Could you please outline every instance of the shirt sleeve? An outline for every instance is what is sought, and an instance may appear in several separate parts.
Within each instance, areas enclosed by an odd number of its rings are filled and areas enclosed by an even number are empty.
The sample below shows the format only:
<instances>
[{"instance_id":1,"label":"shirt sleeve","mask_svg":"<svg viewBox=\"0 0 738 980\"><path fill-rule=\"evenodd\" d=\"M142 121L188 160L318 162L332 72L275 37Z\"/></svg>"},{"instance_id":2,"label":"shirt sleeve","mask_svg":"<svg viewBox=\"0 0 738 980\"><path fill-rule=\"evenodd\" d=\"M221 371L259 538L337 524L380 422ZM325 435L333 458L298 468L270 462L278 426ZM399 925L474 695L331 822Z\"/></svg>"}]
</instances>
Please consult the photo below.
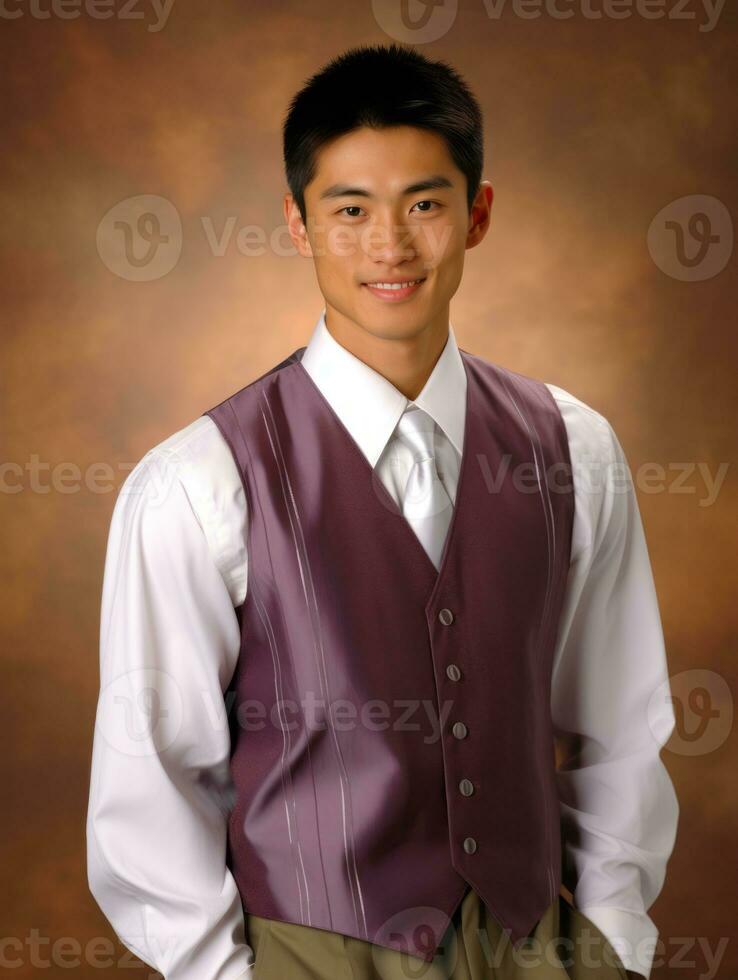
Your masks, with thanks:
<instances>
[{"instance_id":1,"label":"shirt sleeve","mask_svg":"<svg viewBox=\"0 0 738 980\"><path fill-rule=\"evenodd\" d=\"M226 862L227 822L233 791L229 771L230 737L224 694L235 669L241 634L232 598L172 457L153 449L131 470L116 500L108 538L104 572L100 633L100 690L93 743L87 827L88 887L123 944L170 980L234 980L251 976L254 955L245 938L245 923L239 892Z\"/></svg>"},{"instance_id":2,"label":"shirt sleeve","mask_svg":"<svg viewBox=\"0 0 738 980\"><path fill-rule=\"evenodd\" d=\"M575 522L570 570L552 674L552 716L556 734L566 748L557 776L561 812L564 882L573 893L575 906L605 934L627 968L649 978L658 931L647 911L662 890L667 862L675 843L679 809L674 787L659 754L675 726L661 621L649 557L633 483L620 442L606 418L573 399L560 405L569 436L575 491Z\"/></svg>"}]
</instances>

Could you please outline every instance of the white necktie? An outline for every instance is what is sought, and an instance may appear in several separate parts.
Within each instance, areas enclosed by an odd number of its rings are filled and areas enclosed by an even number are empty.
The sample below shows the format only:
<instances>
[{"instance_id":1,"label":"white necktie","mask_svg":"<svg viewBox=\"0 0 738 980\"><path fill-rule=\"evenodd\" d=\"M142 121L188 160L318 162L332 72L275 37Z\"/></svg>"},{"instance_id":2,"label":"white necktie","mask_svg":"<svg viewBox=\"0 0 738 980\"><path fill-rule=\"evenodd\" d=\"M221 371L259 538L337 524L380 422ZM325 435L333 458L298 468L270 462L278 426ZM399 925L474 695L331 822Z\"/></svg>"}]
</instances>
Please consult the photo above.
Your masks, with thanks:
<instances>
[{"instance_id":1,"label":"white necktie","mask_svg":"<svg viewBox=\"0 0 738 980\"><path fill-rule=\"evenodd\" d=\"M433 434L436 422L425 412L415 405L404 411L396 427L397 436L412 450L414 461L408 477L402 498L402 512L434 564L438 569L454 505L438 475L434 453Z\"/></svg>"}]
</instances>

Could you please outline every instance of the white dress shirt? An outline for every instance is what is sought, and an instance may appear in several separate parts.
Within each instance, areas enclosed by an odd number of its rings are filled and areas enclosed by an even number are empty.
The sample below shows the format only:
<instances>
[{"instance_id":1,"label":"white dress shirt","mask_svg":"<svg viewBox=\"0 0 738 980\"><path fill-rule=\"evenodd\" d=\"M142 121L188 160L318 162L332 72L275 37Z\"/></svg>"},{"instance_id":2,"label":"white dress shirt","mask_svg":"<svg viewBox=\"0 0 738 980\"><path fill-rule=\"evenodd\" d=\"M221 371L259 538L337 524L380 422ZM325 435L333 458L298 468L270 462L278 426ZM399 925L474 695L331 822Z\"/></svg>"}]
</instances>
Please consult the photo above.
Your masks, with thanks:
<instances>
[{"instance_id":1,"label":"white dress shirt","mask_svg":"<svg viewBox=\"0 0 738 980\"><path fill-rule=\"evenodd\" d=\"M100 642L100 691L93 748L87 832L89 888L123 944L171 980L234 980L252 975L253 951L246 941L243 910L235 881L226 865L227 814L234 798L228 770L230 741L225 693L235 669L241 639L236 610L247 591L247 509L241 480L229 448L212 419L201 416L147 452L123 482L113 510L104 569ZM659 755L674 726L661 621L639 510L622 447L605 417L557 385L547 384L564 420L573 468L575 505L570 567L553 665L551 709L557 731L575 736L576 750L558 773L565 861L564 881L573 891L575 905L606 934L626 966L649 977L658 930L647 912L661 890L675 840L679 809L673 786ZM391 383L340 345L327 330L323 309L304 353L303 365L398 503L413 458L392 433L409 400ZM466 375L451 324L449 339L422 391L414 401L437 422L436 467L454 502L466 420Z\"/></svg>"}]
</instances>

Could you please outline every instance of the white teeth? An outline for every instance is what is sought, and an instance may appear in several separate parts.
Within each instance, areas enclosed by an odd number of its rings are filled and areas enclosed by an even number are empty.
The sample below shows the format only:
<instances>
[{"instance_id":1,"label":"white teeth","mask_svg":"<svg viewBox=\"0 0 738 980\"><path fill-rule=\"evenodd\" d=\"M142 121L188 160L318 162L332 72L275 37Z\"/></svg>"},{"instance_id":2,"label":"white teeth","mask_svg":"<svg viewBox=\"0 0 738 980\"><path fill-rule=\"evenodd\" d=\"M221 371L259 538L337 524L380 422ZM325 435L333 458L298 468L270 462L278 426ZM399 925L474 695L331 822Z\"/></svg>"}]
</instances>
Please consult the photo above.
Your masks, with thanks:
<instances>
[{"instance_id":1,"label":"white teeth","mask_svg":"<svg viewBox=\"0 0 738 980\"><path fill-rule=\"evenodd\" d=\"M388 289L397 289L406 288L411 285L421 282L422 280L418 279L402 283L368 283L375 288Z\"/></svg>"}]
</instances>

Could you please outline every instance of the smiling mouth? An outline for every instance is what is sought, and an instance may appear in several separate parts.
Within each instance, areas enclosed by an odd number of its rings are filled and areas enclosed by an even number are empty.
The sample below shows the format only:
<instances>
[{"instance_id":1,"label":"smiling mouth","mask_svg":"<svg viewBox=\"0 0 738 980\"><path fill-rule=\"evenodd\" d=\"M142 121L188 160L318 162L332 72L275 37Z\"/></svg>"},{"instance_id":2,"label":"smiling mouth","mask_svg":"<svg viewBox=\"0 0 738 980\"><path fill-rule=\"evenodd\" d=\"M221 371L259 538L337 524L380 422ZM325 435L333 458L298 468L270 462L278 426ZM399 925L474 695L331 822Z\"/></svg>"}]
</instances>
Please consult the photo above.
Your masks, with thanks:
<instances>
[{"instance_id":1,"label":"smiling mouth","mask_svg":"<svg viewBox=\"0 0 738 980\"><path fill-rule=\"evenodd\" d=\"M410 288L412 286L418 285L424 281L426 277L422 277L420 278L407 280L400 282L393 282L389 281L385 282L381 281L362 283L365 285L375 289L390 290L398 290Z\"/></svg>"}]
</instances>

